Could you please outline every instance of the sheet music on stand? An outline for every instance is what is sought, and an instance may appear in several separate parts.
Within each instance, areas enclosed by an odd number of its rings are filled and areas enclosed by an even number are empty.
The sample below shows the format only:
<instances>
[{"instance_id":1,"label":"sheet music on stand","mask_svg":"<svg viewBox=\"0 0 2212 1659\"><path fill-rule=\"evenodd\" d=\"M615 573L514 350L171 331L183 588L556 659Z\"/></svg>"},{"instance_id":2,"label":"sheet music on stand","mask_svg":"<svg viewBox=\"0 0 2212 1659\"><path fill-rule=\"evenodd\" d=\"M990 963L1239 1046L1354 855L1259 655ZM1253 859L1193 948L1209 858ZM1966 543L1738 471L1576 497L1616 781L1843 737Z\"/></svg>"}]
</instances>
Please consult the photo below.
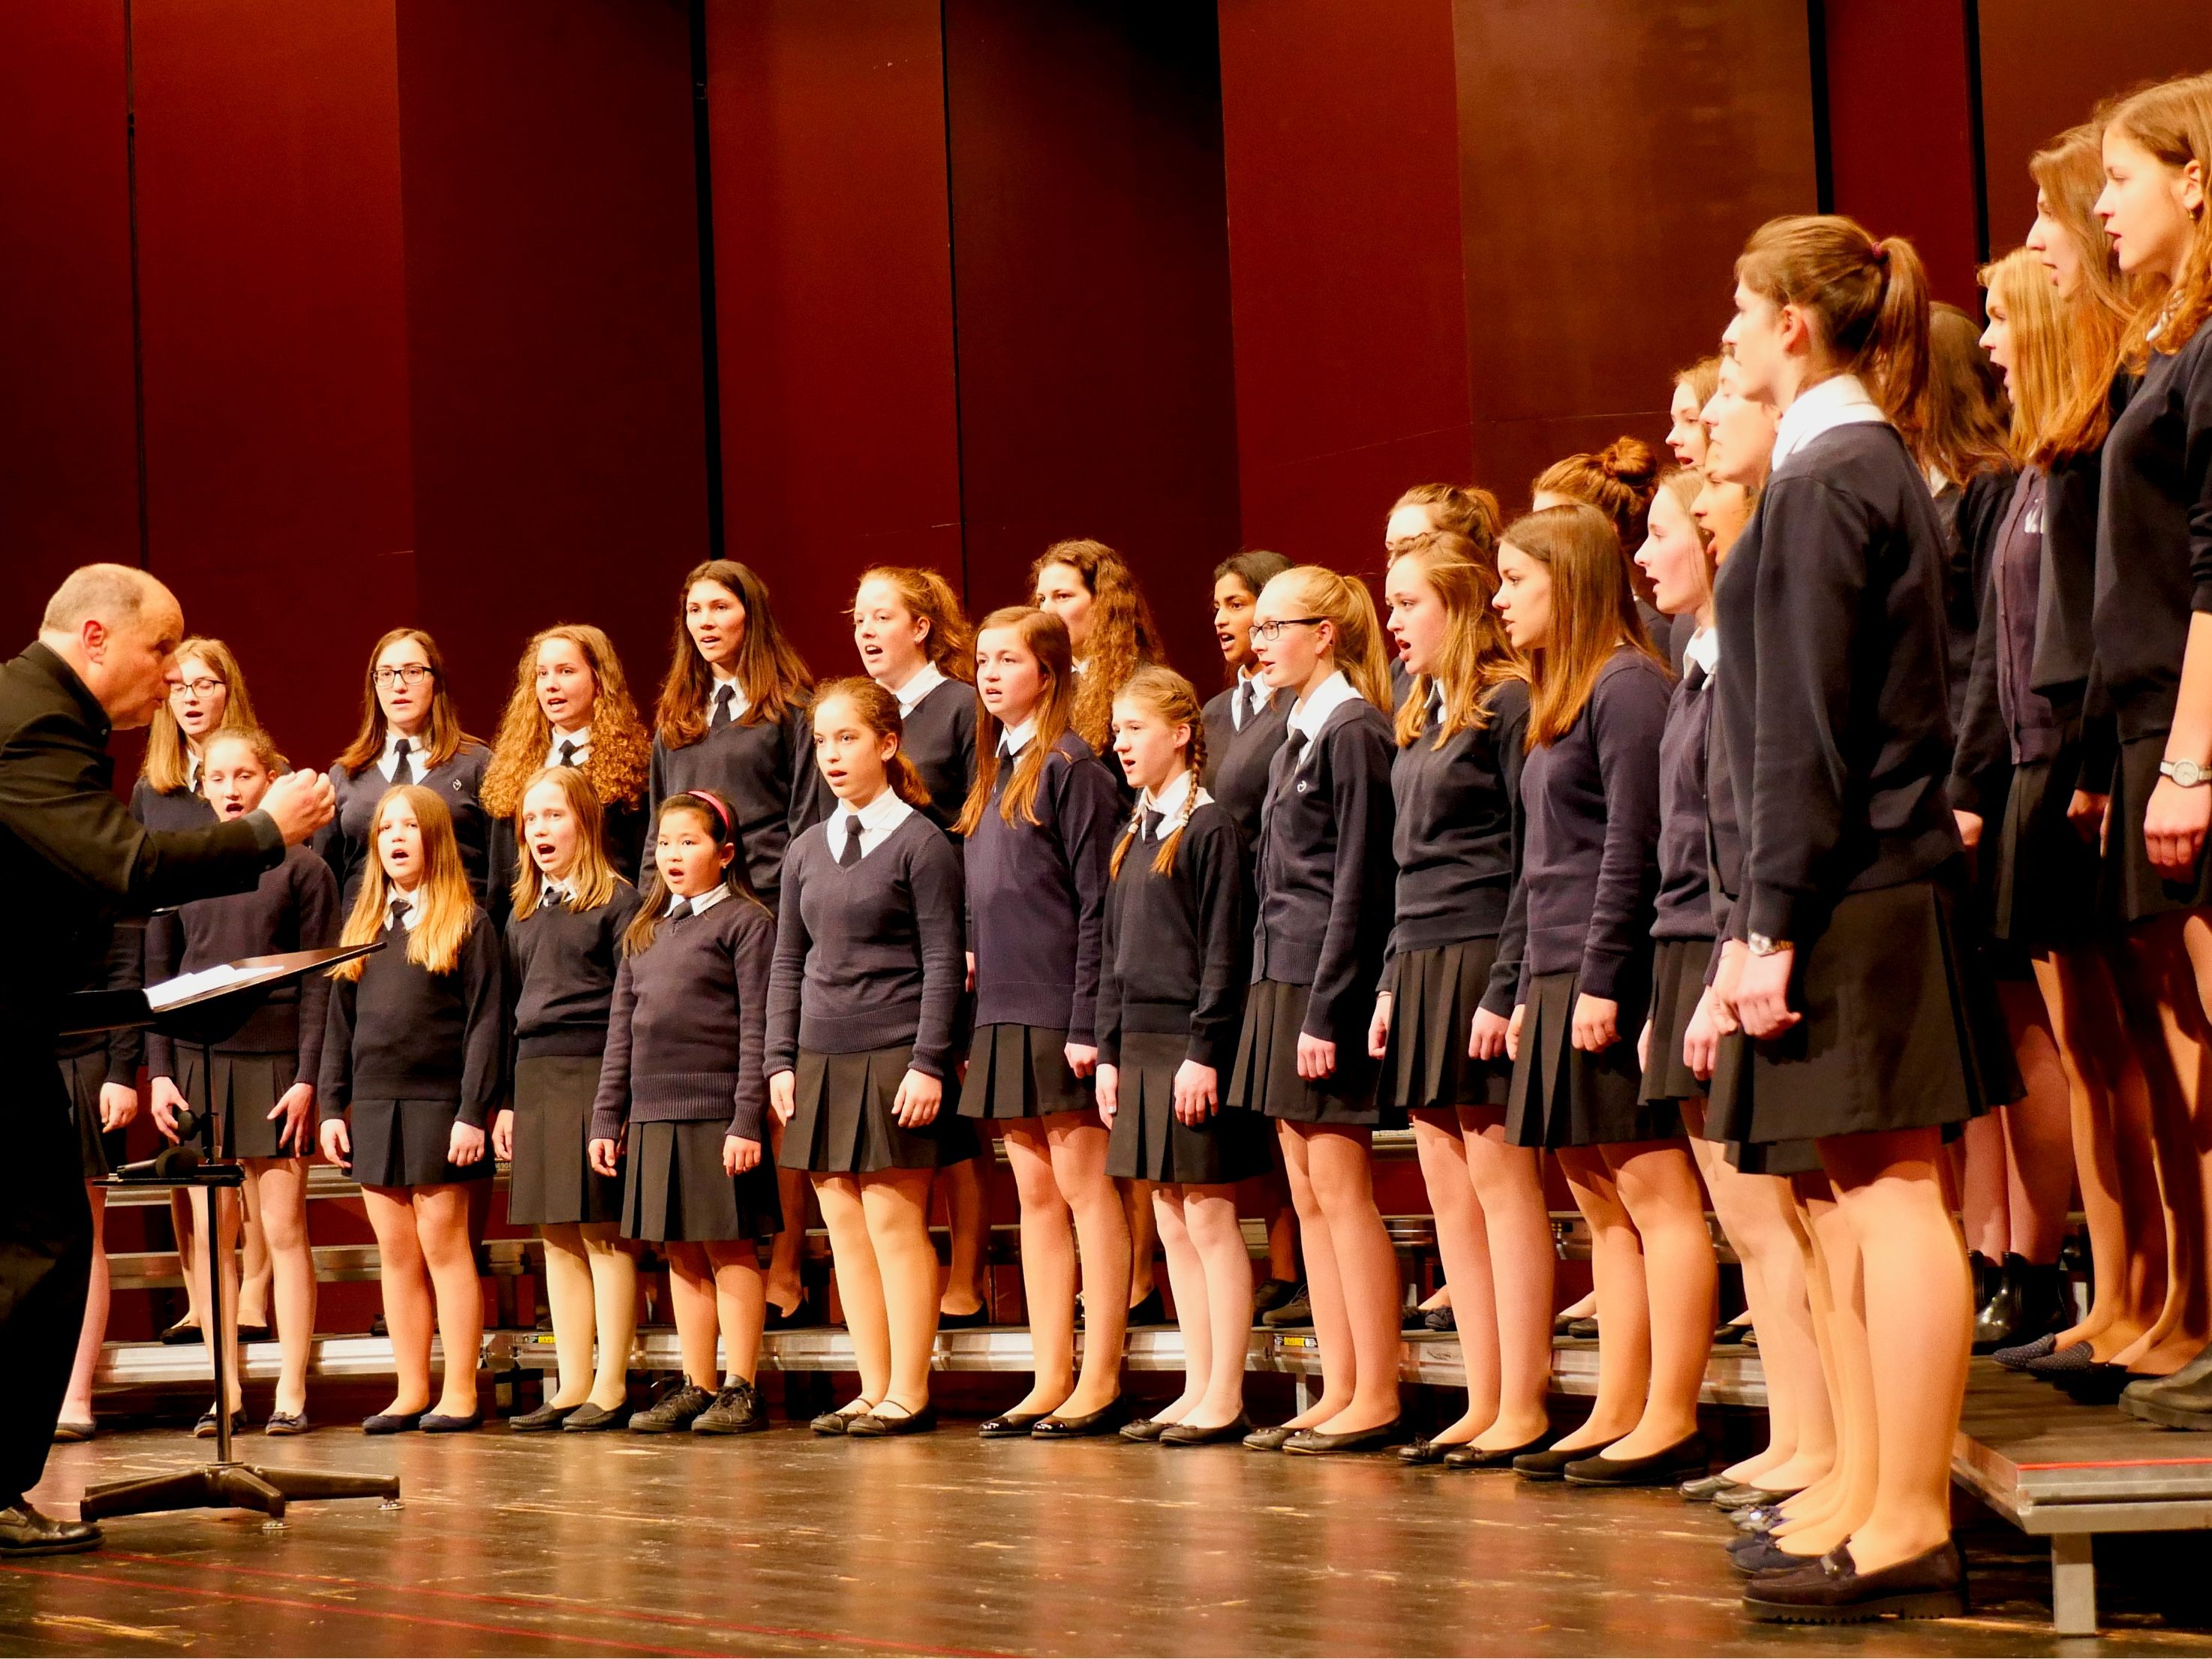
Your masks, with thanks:
<instances>
[{"instance_id":1,"label":"sheet music on stand","mask_svg":"<svg viewBox=\"0 0 2212 1659\"><path fill-rule=\"evenodd\" d=\"M173 977L145 989L84 991L63 999L58 1034L66 1036L156 1024L192 1010L192 1027L171 1031L191 1040L210 1040L195 1034L228 1016L234 1030L270 990L284 981L321 971L384 948L381 939L366 945L325 948L250 957Z\"/></svg>"}]
</instances>

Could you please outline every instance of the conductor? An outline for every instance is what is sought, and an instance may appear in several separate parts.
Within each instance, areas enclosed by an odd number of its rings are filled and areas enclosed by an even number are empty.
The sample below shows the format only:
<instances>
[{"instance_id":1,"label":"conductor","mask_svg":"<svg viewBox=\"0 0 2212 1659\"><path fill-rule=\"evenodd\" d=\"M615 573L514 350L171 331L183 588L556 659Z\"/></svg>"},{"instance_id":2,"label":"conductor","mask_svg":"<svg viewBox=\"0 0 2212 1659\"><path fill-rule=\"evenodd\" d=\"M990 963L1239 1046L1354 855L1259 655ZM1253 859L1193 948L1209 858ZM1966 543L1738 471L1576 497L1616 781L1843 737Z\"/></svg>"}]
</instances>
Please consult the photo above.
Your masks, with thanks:
<instances>
[{"instance_id":1,"label":"conductor","mask_svg":"<svg viewBox=\"0 0 2212 1659\"><path fill-rule=\"evenodd\" d=\"M151 833L133 821L112 792L112 731L146 726L178 678L177 648L185 632L179 603L162 584L135 568L98 563L74 571L48 603L36 642L0 668L0 880L11 923L0 939L0 1087L5 1087L10 1156L0 1159L0 1560L95 1547L99 1527L44 1516L25 1496L40 1480L66 1386L86 1301L93 1235L75 1133L54 1057L64 990L84 983L111 921L253 886L262 873L332 817L330 784L313 770L280 777L254 814L191 832Z\"/></svg>"}]
</instances>

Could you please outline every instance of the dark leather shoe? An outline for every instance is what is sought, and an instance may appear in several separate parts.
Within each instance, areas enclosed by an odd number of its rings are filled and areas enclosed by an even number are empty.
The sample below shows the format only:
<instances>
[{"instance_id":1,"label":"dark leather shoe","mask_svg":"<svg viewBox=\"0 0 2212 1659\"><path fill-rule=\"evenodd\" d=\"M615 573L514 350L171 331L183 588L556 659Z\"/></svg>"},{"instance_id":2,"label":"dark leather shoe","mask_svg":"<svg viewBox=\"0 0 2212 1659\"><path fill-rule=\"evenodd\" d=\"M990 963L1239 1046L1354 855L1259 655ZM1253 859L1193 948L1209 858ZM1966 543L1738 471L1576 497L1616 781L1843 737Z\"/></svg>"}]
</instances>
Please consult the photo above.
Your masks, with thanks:
<instances>
[{"instance_id":1,"label":"dark leather shoe","mask_svg":"<svg viewBox=\"0 0 2212 1659\"><path fill-rule=\"evenodd\" d=\"M1328 1433L1314 1429L1302 1431L1287 1437L1281 1449L1286 1454L1303 1455L1329 1455L1357 1454L1383 1450L1400 1444L1407 1437L1403 1417L1364 1431Z\"/></svg>"},{"instance_id":2,"label":"dark leather shoe","mask_svg":"<svg viewBox=\"0 0 2212 1659\"><path fill-rule=\"evenodd\" d=\"M1773 1539L1763 1536L1732 1544L1728 1551L1732 1569L1745 1577L1796 1573L1817 1563L1817 1559L1788 1553Z\"/></svg>"},{"instance_id":3,"label":"dark leather shoe","mask_svg":"<svg viewBox=\"0 0 2212 1659\"><path fill-rule=\"evenodd\" d=\"M579 1407L574 1406L559 1406L548 1402L530 1412L510 1419L507 1425L510 1432L528 1433L557 1431Z\"/></svg>"},{"instance_id":4,"label":"dark leather shoe","mask_svg":"<svg viewBox=\"0 0 2212 1659\"><path fill-rule=\"evenodd\" d=\"M420 1419L419 1428L424 1433L444 1434L469 1432L480 1429L483 1421L483 1413L479 1409L463 1414L426 1413Z\"/></svg>"},{"instance_id":5,"label":"dark leather shoe","mask_svg":"<svg viewBox=\"0 0 2212 1659\"><path fill-rule=\"evenodd\" d=\"M2212 1430L2212 1348L2209 1348L2169 1376L2134 1380L2123 1390L2119 1401L2122 1409L2132 1416L2170 1428L2194 1431Z\"/></svg>"},{"instance_id":6,"label":"dark leather shoe","mask_svg":"<svg viewBox=\"0 0 2212 1659\"><path fill-rule=\"evenodd\" d=\"M1754 1505L1727 1512L1731 1523L1741 1531L1747 1533L1769 1533L1784 1519L1779 1504Z\"/></svg>"},{"instance_id":7,"label":"dark leather shoe","mask_svg":"<svg viewBox=\"0 0 2212 1659\"><path fill-rule=\"evenodd\" d=\"M1299 1431L1285 1425L1271 1425L1253 1429L1243 1437L1241 1443L1247 1448L1259 1451L1279 1452L1291 1435Z\"/></svg>"},{"instance_id":8,"label":"dark leather shoe","mask_svg":"<svg viewBox=\"0 0 2212 1659\"><path fill-rule=\"evenodd\" d=\"M1455 1447L1448 1451L1443 1461L1445 1468L1466 1470L1509 1470L1514 1468L1518 1459L1543 1451L1546 1448L1546 1438L1540 1438L1518 1446L1492 1449L1484 1449L1472 1444Z\"/></svg>"},{"instance_id":9,"label":"dark leather shoe","mask_svg":"<svg viewBox=\"0 0 2212 1659\"><path fill-rule=\"evenodd\" d=\"M1170 1322L1165 1314L1164 1298L1157 1285L1142 1300L1127 1309L1126 1327L1130 1329L1163 1326Z\"/></svg>"},{"instance_id":10,"label":"dark leather shoe","mask_svg":"<svg viewBox=\"0 0 2212 1659\"><path fill-rule=\"evenodd\" d=\"M1564 1466L1563 1479L1571 1484L1616 1487L1674 1485L1687 1473L1705 1468L1709 1461L1702 1435L1695 1433L1659 1452L1639 1457L1615 1459L1601 1455L1580 1458Z\"/></svg>"},{"instance_id":11,"label":"dark leather shoe","mask_svg":"<svg viewBox=\"0 0 2212 1659\"><path fill-rule=\"evenodd\" d=\"M811 1292L803 1292L800 1300L787 1312L769 1304L764 1317L763 1330L769 1332L821 1327L826 1323Z\"/></svg>"},{"instance_id":12,"label":"dark leather shoe","mask_svg":"<svg viewBox=\"0 0 2212 1659\"><path fill-rule=\"evenodd\" d=\"M1116 1432L1121 1425L1127 1420L1128 1408L1124 1398L1117 1396L1106 1406L1095 1412L1078 1417L1067 1417L1054 1412L1038 1421L1030 1431L1031 1438L1044 1440L1060 1440L1085 1437L1098 1437Z\"/></svg>"},{"instance_id":13,"label":"dark leather shoe","mask_svg":"<svg viewBox=\"0 0 2212 1659\"><path fill-rule=\"evenodd\" d=\"M846 1430L849 1438L860 1439L915 1435L933 1431L939 1424L933 1404L926 1404L919 1412L907 1413L895 1407L889 1407L889 1414L883 1414L884 1408L856 1419Z\"/></svg>"},{"instance_id":14,"label":"dark leather shoe","mask_svg":"<svg viewBox=\"0 0 2212 1659\"><path fill-rule=\"evenodd\" d=\"M100 1544L103 1534L97 1524L81 1521L67 1522L47 1516L21 1497L0 1509L0 1560L89 1551Z\"/></svg>"},{"instance_id":15,"label":"dark leather shoe","mask_svg":"<svg viewBox=\"0 0 2212 1659\"><path fill-rule=\"evenodd\" d=\"M645 1408L632 1414L628 1425L630 1431L640 1433L664 1433L688 1431L691 1423L714 1403L714 1397L687 1380L672 1379L662 1384L655 1399Z\"/></svg>"},{"instance_id":16,"label":"dark leather shoe","mask_svg":"<svg viewBox=\"0 0 2212 1659\"><path fill-rule=\"evenodd\" d=\"M1271 1329L1303 1328L1312 1325L1313 1318L1310 1295L1305 1287L1301 1286L1291 1300L1258 1316L1261 1325Z\"/></svg>"},{"instance_id":17,"label":"dark leather shoe","mask_svg":"<svg viewBox=\"0 0 2212 1659\"><path fill-rule=\"evenodd\" d=\"M764 1431L770 1426L768 1413L753 1384L742 1380L731 1380L717 1393L709 1407L693 1419L689 1427L694 1434L726 1436Z\"/></svg>"},{"instance_id":18,"label":"dark leather shoe","mask_svg":"<svg viewBox=\"0 0 2212 1659\"><path fill-rule=\"evenodd\" d=\"M2051 1377L2069 1398L2079 1405L2107 1406L2118 1401L2132 1379L2127 1368L2116 1364L2098 1362Z\"/></svg>"},{"instance_id":19,"label":"dark leather shoe","mask_svg":"<svg viewBox=\"0 0 2212 1659\"><path fill-rule=\"evenodd\" d=\"M869 1414L873 1408L862 1401L854 1401L847 1407L819 1414L811 1419L809 1425L811 1432L818 1436L831 1437L846 1435L856 1419Z\"/></svg>"},{"instance_id":20,"label":"dark leather shoe","mask_svg":"<svg viewBox=\"0 0 2212 1659\"><path fill-rule=\"evenodd\" d=\"M158 1340L163 1346L185 1346L198 1343L201 1340L201 1328L188 1317L173 1323L161 1333Z\"/></svg>"},{"instance_id":21,"label":"dark leather shoe","mask_svg":"<svg viewBox=\"0 0 2212 1659\"><path fill-rule=\"evenodd\" d=\"M1733 1484L1713 1494L1711 1500L1714 1507L1730 1512L1756 1507L1778 1504L1795 1493L1747 1484Z\"/></svg>"},{"instance_id":22,"label":"dark leather shoe","mask_svg":"<svg viewBox=\"0 0 2212 1659\"><path fill-rule=\"evenodd\" d=\"M1137 1418L1122 1424L1119 1431L1121 1437L1134 1442L1147 1443L1157 1442L1171 1425L1159 1422L1149 1418Z\"/></svg>"},{"instance_id":23,"label":"dark leather shoe","mask_svg":"<svg viewBox=\"0 0 2212 1659\"><path fill-rule=\"evenodd\" d=\"M574 1410L562 1426L563 1432L600 1432L621 1430L627 1426L630 1413L626 1403L613 1408L603 1408L587 1401Z\"/></svg>"},{"instance_id":24,"label":"dark leather shoe","mask_svg":"<svg viewBox=\"0 0 2212 1659\"><path fill-rule=\"evenodd\" d=\"M425 1414L422 1410L410 1413L380 1413L364 1419L361 1425L363 1433L370 1435L382 1435L416 1431L421 1426Z\"/></svg>"},{"instance_id":25,"label":"dark leather shoe","mask_svg":"<svg viewBox=\"0 0 2212 1659\"><path fill-rule=\"evenodd\" d=\"M241 1324L237 1328L237 1339L242 1344L262 1343L271 1340L272 1329L270 1324L264 1322L252 1325Z\"/></svg>"},{"instance_id":26,"label":"dark leather shoe","mask_svg":"<svg viewBox=\"0 0 2212 1659\"><path fill-rule=\"evenodd\" d=\"M1735 1484L1726 1474L1723 1473L1705 1475L1684 1481L1677 1486L1678 1494L1686 1502L1696 1503L1711 1501L1716 1494Z\"/></svg>"},{"instance_id":27,"label":"dark leather shoe","mask_svg":"<svg viewBox=\"0 0 2212 1659\"><path fill-rule=\"evenodd\" d=\"M2033 1264L2017 1253L2008 1253L1996 1271L1994 1291L1978 1310L1973 1335L1973 1352L1983 1353L2017 1346L2039 1335L2058 1332L2073 1322L2072 1296L2065 1271L2058 1263Z\"/></svg>"},{"instance_id":28,"label":"dark leather shoe","mask_svg":"<svg viewBox=\"0 0 2212 1659\"><path fill-rule=\"evenodd\" d=\"M1048 1413L1007 1413L985 1420L978 1427L978 1437L984 1439L1028 1437L1038 1424L1043 1421Z\"/></svg>"},{"instance_id":29,"label":"dark leather shoe","mask_svg":"<svg viewBox=\"0 0 2212 1659\"><path fill-rule=\"evenodd\" d=\"M1577 1340L1593 1340L1599 1337L1599 1321L1593 1316L1576 1319L1569 1323L1566 1334Z\"/></svg>"},{"instance_id":30,"label":"dark leather shoe","mask_svg":"<svg viewBox=\"0 0 2212 1659\"><path fill-rule=\"evenodd\" d=\"M1742 1608L1750 1618L1765 1621L1828 1625L1866 1621L1887 1615L1913 1619L1960 1617L1967 1611L1965 1566L1954 1542L1947 1539L1943 1544L1921 1555L1870 1573L1857 1572L1847 1545L1840 1546L1816 1563L1797 1572L1758 1579L1746 1589Z\"/></svg>"},{"instance_id":31,"label":"dark leather shoe","mask_svg":"<svg viewBox=\"0 0 2212 1659\"><path fill-rule=\"evenodd\" d=\"M1566 1464L1594 1455L1594 1448L1583 1447L1568 1450L1548 1448L1513 1457L1510 1466L1516 1474L1528 1479L1539 1480L1563 1480Z\"/></svg>"},{"instance_id":32,"label":"dark leather shoe","mask_svg":"<svg viewBox=\"0 0 2212 1659\"><path fill-rule=\"evenodd\" d=\"M1717 1326L1713 1334L1712 1345L1716 1346L1737 1346L1742 1345L1751 1334L1752 1328L1748 1322L1741 1323L1731 1321Z\"/></svg>"},{"instance_id":33,"label":"dark leather shoe","mask_svg":"<svg viewBox=\"0 0 2212 1659\"><path fill-rule=\"evenodd\" d=\"M1171 1425L1163 1431L1158 1443L1164 1446L1192 1446L1224 1444L1242 1442L1253 1428L1249 1416L1241 1414L1230 1423L1208 1428L1195 1427L1186 1423Z\"/></svg>"},{"instance_id":34,"label":"dark leather shoe","mask_svg":"<svg viewBox=\"0 0 2212 1659\"><path fill-rule=\"evenodd\" d=\"M975 1309L962 1314L939 1313L938 1327L940 1332L986 1328L992 1323L988 1306L980 1305Z\"/></svg>"},{"instance_id":35,"label":"dark leather shoe","mask_svg":"<svg viewBox=\"0 0 2212 1659\"><path fill-rule=\"evenodd\" d=\"M1401 1462L1412 1465L1441 1465L1447 1455L1462 1443L1443 1443L1416 1437L1412 1442L1397 1447L1397 1455Z\"/></svg>"},{"instance_id":36,"label":"dark leather shoe","mask_svg":"<svg viewBox=\"0 0 2212 1659\"><path fill-rule=\"evenodd\" d=\"M303 1435L310 1431L310 1422L305 1411L295 1413L273 1413L264 1422L263 1431L266 1436L283 1437Z\"/></svg>"},{"instance_id":37,"label":"dark leather shoe","mask_svg":"<svg viewBox=\"0 0 2212 1659\"><path fill-rule=\"evenodd\" d=\"M211 1408L203 1413L195 1424L194 1431L195 1437L211 1438L216 1435L217 1426L216 1413ZM233 1436L246 1432L246 1417L242 1407L232 1412L230 1428Z\"/></svg>"}]
</instances>

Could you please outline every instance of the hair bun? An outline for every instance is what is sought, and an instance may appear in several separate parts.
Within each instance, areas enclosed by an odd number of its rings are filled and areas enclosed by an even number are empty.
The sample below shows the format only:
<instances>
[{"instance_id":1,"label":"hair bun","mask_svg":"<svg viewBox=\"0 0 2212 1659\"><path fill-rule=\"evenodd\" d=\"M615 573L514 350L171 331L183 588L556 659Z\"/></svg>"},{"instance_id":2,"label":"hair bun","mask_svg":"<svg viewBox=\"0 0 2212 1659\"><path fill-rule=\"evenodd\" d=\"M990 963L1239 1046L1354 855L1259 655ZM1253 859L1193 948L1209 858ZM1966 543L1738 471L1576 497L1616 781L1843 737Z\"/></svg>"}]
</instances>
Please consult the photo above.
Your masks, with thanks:
<instances>
[{"instance_id":1,"label":"hair bun","mask_svg":"<svg viewBox=\"0 0 2212 1659\"><path fill-rule=\"evenodd\" d=\"M1631 486L1639 487L1656 483L1658 469L1656 454L1650 446L1638 438L1623 435L1606 446L1595 458L1599 467L1610 477Z\"/></svg>"}]
</instances>

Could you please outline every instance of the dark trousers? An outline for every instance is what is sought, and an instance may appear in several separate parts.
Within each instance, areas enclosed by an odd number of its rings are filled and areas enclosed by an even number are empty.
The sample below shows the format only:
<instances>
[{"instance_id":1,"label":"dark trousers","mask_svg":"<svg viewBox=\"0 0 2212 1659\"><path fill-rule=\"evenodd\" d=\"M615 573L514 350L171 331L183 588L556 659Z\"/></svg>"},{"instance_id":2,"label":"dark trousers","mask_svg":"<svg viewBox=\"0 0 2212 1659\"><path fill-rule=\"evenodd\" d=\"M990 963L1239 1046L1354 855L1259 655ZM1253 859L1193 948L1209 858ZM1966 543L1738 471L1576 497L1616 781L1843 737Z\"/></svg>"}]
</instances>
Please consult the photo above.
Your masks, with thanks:
<instances>
[{"instance_id":1,"label":"dark trousers","mask_svg":"<svg viewBox=\"0 0 2212 1659\"><path fill-rule=\"evenodd\" d=\"M8 1156L0 1157L0 1506L39 1484L70 1377L86 1306L94 1237L76 1130L49 1042L42 1045L0 1040L0 1075L9 1097L4 1109L11 1144Z\"/></svg>"}]
</instances>

